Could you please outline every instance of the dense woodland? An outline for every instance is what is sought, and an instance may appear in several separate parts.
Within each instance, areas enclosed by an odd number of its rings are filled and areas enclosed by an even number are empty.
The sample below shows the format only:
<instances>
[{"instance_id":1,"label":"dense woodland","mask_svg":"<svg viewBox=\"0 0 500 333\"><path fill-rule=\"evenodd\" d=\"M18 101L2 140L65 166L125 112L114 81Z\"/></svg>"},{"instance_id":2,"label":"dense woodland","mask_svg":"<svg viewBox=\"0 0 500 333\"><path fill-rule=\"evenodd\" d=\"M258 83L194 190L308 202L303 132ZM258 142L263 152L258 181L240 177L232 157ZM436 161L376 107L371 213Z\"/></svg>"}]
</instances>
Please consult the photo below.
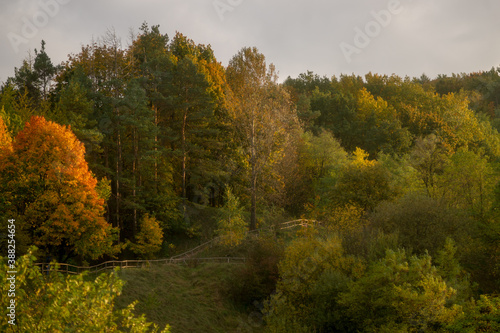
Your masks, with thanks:
<instances>
[{"instance_id":1,"label":"dense woodland","mask_svg":"<svg viewBox=\"0 0 500 333\"><path fill-rule=\"evenodd\" d=\"M218 62L210 46L198 44L178 32L172 37L162 34L158 26L143 25L125 48L113 32L85 46L59 66L52 63L44 43L15 70L15 75L2 84L0 96L0 208L3 229L9 219L16 219L16 242L19 256L35 244L38 257L82 264L112 258L169 257L171 237L196 234L199 223L192 218L194 211L211 208L219 214L216 234L223 236L227 247L241 244L247 230L269 227L292 218L304 218L321 222L319 227L304 228L292 242L264 240L237 278L231 292L237 302L264 301L266 329L270 332L475 332L500 331L500 250L500 68L476 73L414 78L371 74L322 77L310 72L279 82L276 68L255 48L242 48L225 67Z\"/></svg>"}]
</instances>

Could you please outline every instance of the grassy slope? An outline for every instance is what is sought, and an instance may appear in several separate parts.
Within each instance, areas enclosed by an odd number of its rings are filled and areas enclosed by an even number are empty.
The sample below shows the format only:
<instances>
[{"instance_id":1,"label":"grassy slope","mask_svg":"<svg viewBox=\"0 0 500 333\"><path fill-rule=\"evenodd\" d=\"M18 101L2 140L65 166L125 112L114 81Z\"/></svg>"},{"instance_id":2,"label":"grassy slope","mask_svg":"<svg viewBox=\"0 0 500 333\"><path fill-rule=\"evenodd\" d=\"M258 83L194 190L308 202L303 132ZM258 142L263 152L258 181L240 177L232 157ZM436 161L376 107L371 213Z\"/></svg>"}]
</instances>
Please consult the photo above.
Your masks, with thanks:
<instances>
[{"instance_id":1,"label":"grassy slope","mask_svg":"<svg viewBox=\"0 0 500 333\"><path fill-rule=\"evenodd\" d=\"M153 267L146 269L134 269L124 270L119 274L126 283L122 295L117 298L116 306L122 308L137 299L139 303L135 306L139 313L144 313L149 321L155 322L162 328L167 324L172 325L172 332L247 332L248 314L242 313L235 309L224 296L223 282L236 266L231 265L217 264L204 264L197 267L185 267L178 265L169 265Z\"/></svg>"},{"instance_id":2,"label":"grassy slope","mask_svg":"<svg viewBox=\"0 0 500 333\"><path fill-rule=\"evenodd\" d=\"M134 301L140 301L136 306L137 312L145 314L148 320L158 324L162 328L167 324L172 325L172 333L183 332L262 332L260 315L255 312L249 314L238 311L224 295L224 287L225 281L237 266L232 264L203 264L197 267L186 267L178 265L169 265L140 269L121 270L120 276L126 282L122 295L117 298L116 306L122 308ZM177 254L192 248L214 237L214 231L217 227L216 223L217 209L195 205L188 210L192 224L199 225L199 238L186 239L178 236L168 241L176 244L176 250L168 255ZM256 241L257 235L251 235L241 246L231 249L217 244L196 255L196 257L233 256L246 256L250 245ZM282 237L289 233L294 235L296 230L288 232L280 231Z\"/></svg>"}]
</instances>

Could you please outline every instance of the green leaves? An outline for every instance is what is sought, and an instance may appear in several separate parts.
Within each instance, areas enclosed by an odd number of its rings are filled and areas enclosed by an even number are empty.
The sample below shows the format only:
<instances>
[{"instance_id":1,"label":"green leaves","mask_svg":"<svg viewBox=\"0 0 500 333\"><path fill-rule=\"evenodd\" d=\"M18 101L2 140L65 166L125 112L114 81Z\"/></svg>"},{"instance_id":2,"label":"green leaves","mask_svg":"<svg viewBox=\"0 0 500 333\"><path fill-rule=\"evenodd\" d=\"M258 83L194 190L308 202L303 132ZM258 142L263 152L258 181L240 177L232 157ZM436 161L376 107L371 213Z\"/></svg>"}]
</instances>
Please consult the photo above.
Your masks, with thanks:
<instances>
[{"instance_id":1,"label":"green leaves","mask_svg":"<svg viewBox=\"0 0 500 333\"><path fill-rule=\"evenodd\" d=\"M457 306L447 307L446 302L456 293L453 289L448 287L432 265L430 256L414 257L409 258L403 250L395 252L388 249L385 258L371 265L365 276L349 285L349 290L340 297L339 304L345 308L346 315L361 329L368 332L387 329L387 327L412 330L432 330L451 322L461 313L461 308Z\"/></svg>"},{"instance_id":2,"label":"green leaves","mask_svg":"<svg viewBox=\"0 0 500 333\"><path fill-rule=\"evenodd\" d=\"M239 199L233 194L231 189L227 186L224 198L225 202L224 206L220 210L217 223L218 227L217 234L219 235L221 244L232 247L239 245L242 242L246 235L247 228L247 224L244 219L244 214L243 209L240 205Z\"/></svg>"},{"instance_id":3,"label":"green leaves","mask_svg":"<svg viewBox=\"0 0 500 333\"><path fill-rule=\"evenodd\" d=\"M447 327L449 332L491 332L491 333L500 331L500 298L497 296L481 295L477 301L470 302L464 309L464 314L456 321Z\"/></svg>"},{"instance_id":4,"label":"green leaves","mask_svg":"<svg viewBox=\"0 0 500 333\"><path fill-rule=\"evenodd\" d=\"M48 273L40 271L39 267L33 265L36 258L32 255L36 249L32 248L26 255L17 259L16 266L16 330L22 332L158 332L159 328L155 325L147 322L144 316L135 316L134 311L135 302L122 310L114 310L114 299L120 295L124 284L117 276L117 272L102 274L93 280L86 274L64 276L55 272ZM0 258L0 278L6 282L8 268L6 264L6 258ZM0 320L0 331L8 332L12 327L6 322L7 318L4 314ZM7 283L1 283L1 295L7 295L9 287ZM2 296L0 300L0 306L5 309L10 298ZM168 325L162 332L167 333L169 329Z\"/></svg>"},{"instance_id":5,"label":"green leaves","mask_svg":"<svg viewBox=\"0 0 500 333\"><path fill-rule=\"evenodd\" d=\"M277 76L273 65L267 66L264 55L260 54L256 48L244 48L232 58L226 72L229 86L232 90L228 95L233 127L237 134L238 143L242 149L245 164L248 166L247 175L247 182L251 198L250 219L250 229L256 229L257 196L262 192L263 183L265 179L273 180L280 177L273 173L275 168L284 157L284 150L290 139L290 135L298 126L297 118L289 96L285 89L276 83ZM282 186L279 182L277 188Z\"/></svg>"},{"instance_id":6,"label":"green leaves","mask_svg":"<svg viewBox=\"0 0 500 333\"><path fill-rule=\"evenodd\" d=\"M280 279L278 283L276 293L269 298L265 311L268 332L308 332L316 330L320 331L329 329L342 330L345 323L337 303L339 296L342 292L347 290L349 281L362 275L364 268L363 262L357 258L345 254L340 238L335 236L324 239L316 236L314 231L304 230L306 237L296 239L285 250L284 258L279 265Z\"/></svg>"}]
</instances>

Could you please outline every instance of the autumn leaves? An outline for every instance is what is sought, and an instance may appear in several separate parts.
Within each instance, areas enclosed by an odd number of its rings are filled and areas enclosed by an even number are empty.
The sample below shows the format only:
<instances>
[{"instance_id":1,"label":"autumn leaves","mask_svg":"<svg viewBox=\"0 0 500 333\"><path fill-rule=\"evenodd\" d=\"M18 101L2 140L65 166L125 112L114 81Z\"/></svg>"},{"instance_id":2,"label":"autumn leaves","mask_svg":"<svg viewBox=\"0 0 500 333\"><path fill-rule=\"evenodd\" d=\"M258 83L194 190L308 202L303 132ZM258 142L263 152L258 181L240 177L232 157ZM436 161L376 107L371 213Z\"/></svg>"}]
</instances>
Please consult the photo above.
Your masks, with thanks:
<instances>
[{"instance_id":1,"label":"autumn leaves","mask_svg":"<svg viewBox=\"0 0 500 333\"><path fill-rule=\"evenodd\" d=\"M97 181L92 175L85 160L83 144L78 140L68 127L62 126L38 116L33 116L22 131L18 133L15 139L10 143L4 126L2 148L0 154L1 165L0 170L2 191L4 198L2 203L4 212L16 217L22 240L21 247L34 244L57 256L59 260L65 261L69 256L74 255L95 259L103 255L116 253L118 249L113 243L116 232L104 219L104 201L99 195L96 189Z\"/></svg>"}]
</instances>

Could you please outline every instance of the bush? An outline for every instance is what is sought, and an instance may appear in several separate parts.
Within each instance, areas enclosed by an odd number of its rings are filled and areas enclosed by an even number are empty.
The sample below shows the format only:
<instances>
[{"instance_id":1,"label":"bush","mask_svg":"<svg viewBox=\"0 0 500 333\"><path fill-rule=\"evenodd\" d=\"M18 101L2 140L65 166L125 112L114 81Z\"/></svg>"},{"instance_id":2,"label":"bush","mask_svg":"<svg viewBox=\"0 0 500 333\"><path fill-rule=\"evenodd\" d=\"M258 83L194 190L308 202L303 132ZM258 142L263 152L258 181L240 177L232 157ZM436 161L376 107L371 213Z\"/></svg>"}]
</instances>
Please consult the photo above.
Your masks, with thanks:
<instances>
[{"instance_id":1,"label":"bush","mask_svg":"<svg viewBox=\"0 0 500 333\"><path fill-rule=\"evenodd\" d=\"M471 301L465 308L464 314L452 324L448 326L448 331L451 332L500 332L500 298L486 295L481 295L480 299L476 301Z\"/></svg>"},{"instance_id":2,"label":"bush","mask_svg":"<svg viewBox=\"0 0 500 333\"><path fill-rule=\"evenodd\" d=\"M245 265L235 272L228 282L228 293L231 299L237 304L246 307L250 306L256 302L261 302L271 294L275 290L277 281L279 277L278 264L283 255L283 246L274 239L262 239L257 241L250 247Z\"/></svg>"},{"instance_id":3,"label":"bush","mask_svg":"<svg viewBox=\"0 0 500 333\"><path fill-rule=\"evenodd\" d=\"M393 202L385 202L380 204L370 218L373 226L381 229L386 233L399 232L399 239L403 247L411 250L418 254L423 254L427 250L433 256L444 246L446 238L450 237L457 241L459 244L465 241L471 224L470 219L465 215L456 210L448 208L444 203L426 196L413 194L409 194Z\"/></svg>"},{"instance_id":4,"label":"bush","mask_svg":"<svg viewBox=\"0 0 500 333\"><path fill-rule=\"evenodd\" d=\"M365 275L361 278L349 284L349 290L341 295L338 303L345 309L346 321L353 323L352 331L375 332L434 332L454 321L461 312L461 307L457 305L448 306L449 300L455 295L456 291L447 285L436 269L431 263L431 257L427 255L409 257L404 250L393 251L388 249L385 258L371 264Z\"/></svg>"},{"instance_id":5,"label":"bush","mask_svg":"<svg viewBox=\"0 0 500 333\"><path fill-rule=\"evenodd\" d=\"M10 283L2 283L0 289L2 296L0 300L0 306L5 310L15 299L15 317L9 317L4 314L0 320L0 331L7 332L12 329L17 332L133 332L158 332L158 326L147 322L143 314L137 318L134 314L135 302L122 310L114 310L114 300L121 293L124 282L118 278L116 272L100 275L93 281L88 281L88 277L84 274L72 276L64 276L60 273L52 272L46 275L42 273L38 267L34 265L35 258L32 253L37 249L31 248L25 256L18 258L16 263L15 290L15 297L8 297L10 287ZM0 280L5 281L10 277L7 259L0 256ZM168 325L163 332L169 332ZM7 320L14 320L10 324Z\"/></svg>"}]
</instances>

